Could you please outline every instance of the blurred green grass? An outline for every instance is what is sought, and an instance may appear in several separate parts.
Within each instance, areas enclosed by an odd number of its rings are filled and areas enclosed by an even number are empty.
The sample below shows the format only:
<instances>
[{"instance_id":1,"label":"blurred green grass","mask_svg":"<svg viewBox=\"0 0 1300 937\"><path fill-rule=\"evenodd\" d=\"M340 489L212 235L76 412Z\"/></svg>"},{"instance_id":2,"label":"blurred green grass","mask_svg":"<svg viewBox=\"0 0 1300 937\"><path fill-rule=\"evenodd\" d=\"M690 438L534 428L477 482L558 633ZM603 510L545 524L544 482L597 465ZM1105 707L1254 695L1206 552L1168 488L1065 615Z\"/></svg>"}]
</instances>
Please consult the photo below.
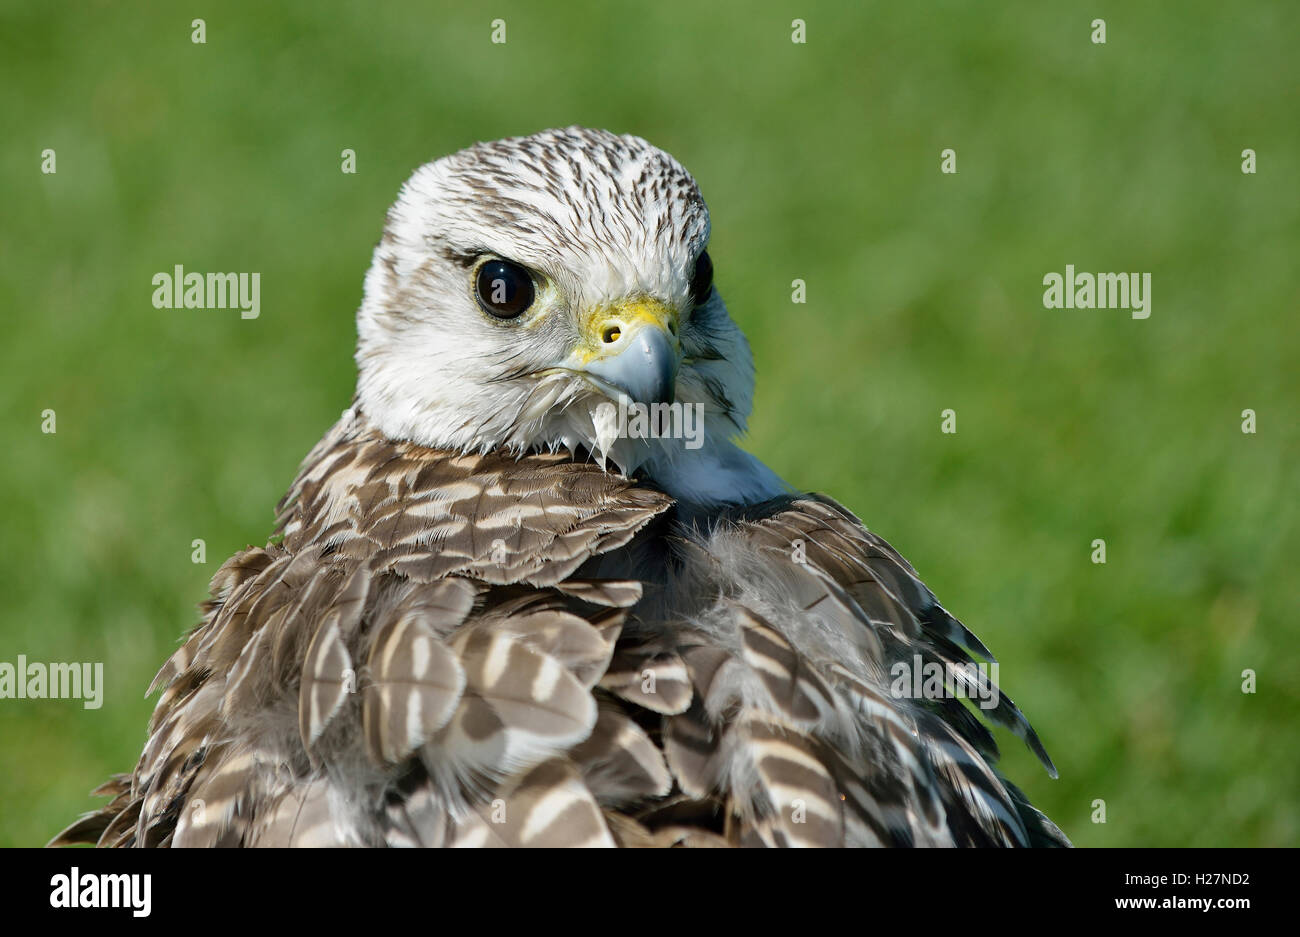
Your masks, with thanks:
<instances>
[{"instance_id":1,"label":"blurred green grass","mask_svg":"<svg viewBox=\"0 0 1300 937\"><path fill-rule=\"evenodd\" d=\"M137 757L153 701L142 696L156 668L194 621L210 575L229 552L267 538L273 507L302 457L351 397L353 314L386 207L414 166L473 142L575 123L640 134L673 153L696 175L712 209L718 284L753 345L760 380L749 446L793 484L834 494L911 559L937 594L1000 655L1003 684L1031 717L1061 770L1054 782L1003 732L1004 768L1080 845L1295 845L1300 839L1297 461L1300 157L1299 7L1273 3L847 4L801 0L794 4L527 4L231 5L196 12L162 4L5 4L0 11L1 308L5 309L0 505L0 658L105 662L106 705L0 700L0 845L38 845L92 803L87 790ZM1069 263L1081 270L1152 272L1153 315L1042 309L1042 276ZM152 309L150 278L173 267L262 273L262 314ZM207 17L207 45L189 42L192 16ZM943 147L957 149L958 174L938 173ZM958 434L939 434L939 412L957 410ZM1089 43L1092 18L1107 19L1107 45ZM807 45L790 43L792 17L807 20ZM1258 435L1240 433L1242 409L1258 411ZM1088 562L1095 537L1107 539L1108 564ZM192 539L207 540L208 565L190 563ZM1259 174L1239 172L1245 147L1258 151ZM357 151L357 175L339 172L341 149ZM58 434L38 431L44 408L58 411ZM488 42L494 17L507 20L507 44ZM38 172L44 148L57 150L57 175ZM807 304L790 303L792 279L807 281ZM1259 693L1239 691L1245 668L1258 671ZM1094 799L1107 801L1107 823L1089 822Z\"/></svg>"}]
</instances>

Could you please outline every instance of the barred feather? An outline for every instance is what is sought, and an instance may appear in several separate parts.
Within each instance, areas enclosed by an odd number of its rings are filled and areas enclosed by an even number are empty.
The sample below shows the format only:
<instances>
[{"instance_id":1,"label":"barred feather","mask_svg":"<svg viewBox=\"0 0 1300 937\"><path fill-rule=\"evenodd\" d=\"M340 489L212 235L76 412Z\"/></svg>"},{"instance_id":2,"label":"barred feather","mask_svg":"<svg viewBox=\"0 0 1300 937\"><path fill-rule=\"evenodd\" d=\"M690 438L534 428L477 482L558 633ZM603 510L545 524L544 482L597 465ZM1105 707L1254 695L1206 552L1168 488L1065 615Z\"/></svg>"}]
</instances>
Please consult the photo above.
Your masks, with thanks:
<instances>
[{"instance_id":1,"label":"barred feather","mask_svg":"<svg viewBox=\"0 0 1300 937\"><path fill-rule=\"evenodd\" d=\"M988 730L958 700L898 700L889 691L890 665L913 656L941 663L968 663L987 649L941 607L903 559L841 507L815 497L787 498L699 523L678 522L673 498L616 474L560 455L462 455L385 440L354 410L312 452L282 505L279 543L240 552L217 571L203 622L163 665L154 684L162 692L137 769L101 787L110 804L70 825L54 842L95 842L107 846L763 846L1063 844L1064 836L991 767L997 749ZM1050 764L1020 711L1004 696L989 717L1009 726Z\"/></svg>"}]
</instances>

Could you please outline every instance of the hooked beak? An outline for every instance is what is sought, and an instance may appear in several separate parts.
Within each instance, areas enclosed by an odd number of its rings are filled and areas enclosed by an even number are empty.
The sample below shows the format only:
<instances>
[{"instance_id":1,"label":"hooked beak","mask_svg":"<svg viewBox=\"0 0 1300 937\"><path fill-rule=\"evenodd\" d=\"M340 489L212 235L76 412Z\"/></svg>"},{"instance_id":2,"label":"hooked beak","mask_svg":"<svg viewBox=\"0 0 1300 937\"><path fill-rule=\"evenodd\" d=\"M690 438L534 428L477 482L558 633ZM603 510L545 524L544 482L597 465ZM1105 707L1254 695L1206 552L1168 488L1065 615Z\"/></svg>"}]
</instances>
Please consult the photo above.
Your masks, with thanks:
<instances>
[{"instance_id":1,"label":"hooked beak","mask_svg":"<svg viewBox=\"0 0 1300 937\"><path fill-rule=\"evenodd\" d=\"M580 343L566 369L586 376L599 386L610 388L642 404L673 403L677 374L681 356L677 311L654 299L642 297L597 310L583 317Z\"/></svg>"}]
</instances>

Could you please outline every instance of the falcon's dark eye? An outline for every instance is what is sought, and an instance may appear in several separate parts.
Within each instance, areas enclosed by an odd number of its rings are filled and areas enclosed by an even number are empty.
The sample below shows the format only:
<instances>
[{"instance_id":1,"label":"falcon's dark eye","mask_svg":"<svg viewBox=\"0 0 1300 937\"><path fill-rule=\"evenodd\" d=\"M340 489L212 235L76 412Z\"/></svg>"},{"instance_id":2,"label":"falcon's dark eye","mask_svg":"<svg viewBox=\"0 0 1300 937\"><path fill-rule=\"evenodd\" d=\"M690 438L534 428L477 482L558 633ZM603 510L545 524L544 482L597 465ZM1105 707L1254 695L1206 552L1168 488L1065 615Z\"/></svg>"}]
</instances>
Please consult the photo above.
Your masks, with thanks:
<instances>
[{"instance_id":1,"label":"falcon's dark eye","mask_svg":"<svg viewBox=\"0 0 1300 937\"><path fill-rule=\"evenodd\" d=\"M696 306L702 305L709 297L712 291L713 275L713 265L709 254L705 250L697 259L690 286L691 297Z\"/></svg>"},{"instance_id":2,"label":"falcon's dark eye","mask_svg":"<svg viewBox=\"0 0 1300 937\"><path fill-rule=\"evenodd\" d=\"M476 295L481 306L492 316L503 319L512 319L520 315L532 304L535 294L533 282L527 270L517 264L501 260L491 260L479 267L476 278Z\"/></svg>"}]
</instances>

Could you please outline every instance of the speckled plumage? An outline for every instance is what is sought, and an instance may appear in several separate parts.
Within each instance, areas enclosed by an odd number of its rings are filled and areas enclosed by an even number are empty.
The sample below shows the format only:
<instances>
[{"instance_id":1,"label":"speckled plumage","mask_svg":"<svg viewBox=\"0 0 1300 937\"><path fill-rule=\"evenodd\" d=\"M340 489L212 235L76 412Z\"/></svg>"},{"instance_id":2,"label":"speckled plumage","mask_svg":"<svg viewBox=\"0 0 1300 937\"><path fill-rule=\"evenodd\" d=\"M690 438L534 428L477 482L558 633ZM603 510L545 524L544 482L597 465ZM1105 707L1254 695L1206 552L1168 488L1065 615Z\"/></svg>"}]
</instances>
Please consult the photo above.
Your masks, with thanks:
<instances>
[{"instance_id":1,"label":"speckled plumage","mask_svg":"<svg viewBox=\"0 0 1300 937\"><path fill-rule=\"evenodd\" d=\"M988 651L932 597L908 564L845 509L823 497L795 494L732 442L747 420L753 383L749 350L716 291L692 305L690 275L709 235L708 213L691 177L670 157L638 139L575 128L474 147L416 171L390 212L359 311L358 398L307 458L282 504L276 538L230 558L215 575L203 620L155 678L161 694L138 767L99 789L113 799L56 838L111 846L302 845L402 846L1059 845L1065 837L993 769L993 736L960 701L892 696L890 668L899 661L965 665ZM622 314L631 298L667 311L680 361L675 398L707 407L705 445L689 451L677 440L601 439L593 413L609 397L577 369L554 367L590 336L592 316ZM537 305L517 321L493 321L474 301L468 273L482 256L502 256L535 272ZM1004 695L988 713L1050 762L1021 712Z\"/></svg>"}]
</instances>

